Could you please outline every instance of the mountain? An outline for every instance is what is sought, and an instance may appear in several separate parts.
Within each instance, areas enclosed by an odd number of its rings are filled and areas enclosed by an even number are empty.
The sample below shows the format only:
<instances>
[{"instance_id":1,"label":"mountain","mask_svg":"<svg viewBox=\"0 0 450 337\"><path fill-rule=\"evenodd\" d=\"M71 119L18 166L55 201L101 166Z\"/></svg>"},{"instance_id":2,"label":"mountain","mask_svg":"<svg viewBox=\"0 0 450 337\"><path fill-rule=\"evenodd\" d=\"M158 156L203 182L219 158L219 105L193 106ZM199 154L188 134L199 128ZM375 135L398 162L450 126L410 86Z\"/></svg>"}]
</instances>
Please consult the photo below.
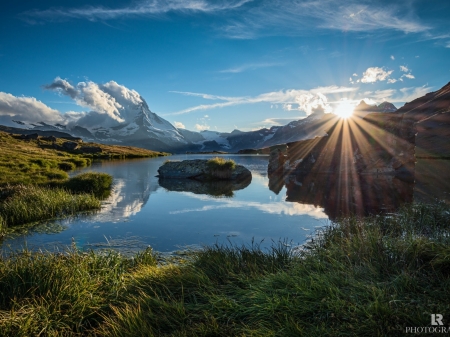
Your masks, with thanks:
<instances>
[{"instance_id":1,"label":"mountain","mask_svg":"<svg viewBox=\"0 0 450 337\"><path fill-rule=\"evenodd\" d=\"M363 118L364 117L370 113L389 113L396 112L397 108L391 103L385 101L379 105L371 105L367 104L363 99L354 109L353 115L356 116Z\"/></svg>"},{"instance_id":2,"label":"mountain","mask_svg":"<svg viewBox=\"0 0 450 337\"><path fill-rule=\"evenodd\" d=\"M416 156L421 157L436 158L441 157L450 158L450 82L437 91L429 93L404 105L396 112L404 114L404 118L415 123L415 128L417 133L415 142L416 148Z\"/></svg>"},{"instance_id":3,"label":"mountain","mask_svg":"<svg viewBox=\"0 0 450 337\"><path fill-rule=\"evenodd\" d=\"M235 152L246 149L257 149L271 146L325 135L331 120L337 118L332 114L326 114L320 109L303 119L291 122L286 125L245 132L237 130L227 133L207 130L199 132L176 128L169 122L150 110L144 99L136 93L136 95L126 99L121 96L117 98L119 103L118 113L112 118L106 114L90 112L76 121L66 125L58 124L51 125L45 122L30 124L15 120L14 122L31 131L44 131L61 132L90 141L103 143L136 146L158 151L177 153L190 152L213 151ZM373 112L391 112L397 109L389 102L384 102L378 106L371 106L362 101L355 110L360 116Z\"/></svg>"}]
</instances>

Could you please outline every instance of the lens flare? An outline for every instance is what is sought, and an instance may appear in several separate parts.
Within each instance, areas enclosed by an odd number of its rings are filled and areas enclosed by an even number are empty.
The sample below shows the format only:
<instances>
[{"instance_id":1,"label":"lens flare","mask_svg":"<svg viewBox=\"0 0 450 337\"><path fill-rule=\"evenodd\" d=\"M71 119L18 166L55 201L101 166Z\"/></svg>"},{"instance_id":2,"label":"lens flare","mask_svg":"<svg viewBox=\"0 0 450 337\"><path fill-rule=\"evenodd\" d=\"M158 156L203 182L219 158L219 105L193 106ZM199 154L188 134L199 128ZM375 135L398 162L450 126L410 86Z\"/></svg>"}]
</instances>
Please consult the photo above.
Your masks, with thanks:
<instances>
[{"instance_id":1,"label":"lens flare","mask_svg":"<svg viewBox=\"0 0 450 337\"><path fill-rule=\"evenodd\" d=\"M354 106L348 101L346 100L341 100L343 101L339 102L337 106L333 112L338 116L341 118L345 119L348 118L353 115Z\"/></svg>"}]
</instances>

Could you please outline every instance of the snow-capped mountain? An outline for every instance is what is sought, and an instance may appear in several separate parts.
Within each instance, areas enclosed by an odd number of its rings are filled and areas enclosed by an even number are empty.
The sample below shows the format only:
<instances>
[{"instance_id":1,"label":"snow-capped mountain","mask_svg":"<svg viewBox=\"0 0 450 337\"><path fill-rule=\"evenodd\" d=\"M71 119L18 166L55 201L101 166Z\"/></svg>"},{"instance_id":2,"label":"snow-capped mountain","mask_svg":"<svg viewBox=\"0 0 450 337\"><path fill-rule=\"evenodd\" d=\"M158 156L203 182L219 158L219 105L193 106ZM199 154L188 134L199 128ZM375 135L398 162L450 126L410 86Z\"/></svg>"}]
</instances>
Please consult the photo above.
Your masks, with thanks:
<instances>
[{"instance_id":1,"label":"snow-capped mountain","mask_svg":"<svg viewBox=\"0 0 450 337\"><path fill-rule=\"evenodd\" d=\"M257 149L326 135L327 131L338 117L333 114L325 113L319 109L304 119L293 121L283 126L275 126L254 131L245 132L238 130L227 133L212 131L206 131L196 132L184 129L178 129L169 122L150 110L144 99L135 91L124 91L124 88L119 86L120 95L114 92L118 90L116 85L112 89L106 86L102 90L107 93L115 94L114 105L114 115L92 111L73 122L64 125L59 123L53 125L45 122L29 124L17 120L16 123L31 130L58 131L68 133L76 137L80 137L87 141L92 141L111 144L136 146L155 150L175 153L209 151L216 151L235 152L246 149ZM355 115L362 117L372 112L391 112L397 109L389 102L384 102L378 106L371 106L362 101L355 109Z\"/></svg>"}]
</instances>

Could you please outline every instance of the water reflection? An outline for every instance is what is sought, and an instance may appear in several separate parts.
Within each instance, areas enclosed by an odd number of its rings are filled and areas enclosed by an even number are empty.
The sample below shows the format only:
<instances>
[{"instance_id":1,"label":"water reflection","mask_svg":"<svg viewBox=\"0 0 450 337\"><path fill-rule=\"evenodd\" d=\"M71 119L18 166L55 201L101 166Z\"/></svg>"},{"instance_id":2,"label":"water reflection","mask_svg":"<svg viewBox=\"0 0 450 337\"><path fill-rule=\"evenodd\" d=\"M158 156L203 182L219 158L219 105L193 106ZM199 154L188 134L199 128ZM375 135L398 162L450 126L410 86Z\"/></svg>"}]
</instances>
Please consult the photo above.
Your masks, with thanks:
<instances>
[{"instance_id":1,"label":"water reflection","mask_svg":"<svg viewBox=\"0 0 450 337\"><path fill-rule=\"evenodd\" d=\"M228 197L230 198L234 196L233 191L241 190L249 186L251 182L251 179L242 182L228 181L211 181L201 182L196 180L188 179L159 179L159 185L170 191L185 192L190 192L196 194L204 194L215 197Z\"/></svg>"},{"instance_id":2,"label":"water reflection","mask_svg":"<svg viewBox=\"0 0 450 337\"><path fill-rule=\"evenodd\" d=\"M126 252L138 251L149 245L158 251L169 252L185 246L208 244L230 240L237 244L265 240L263 246L270 246L272 241L282 238L292 239L297 243L301 243L314 231L316 226L323 226L327 218L322 208L309 205L286 202L284 190L276 195L268 189L267 166L268 156L226 156L251 170L253 176L251 183L243 184L216 183L199 186L196 182L158 181L157 171L167 158L156 158L152 159L98 163L84 171L96 171L111 174L114 178L114 190L110 197L104 202L101 210L94 214L88 214L52 222L51 236L44 231L30 231L26 234L6 237L2 244L2 251L20 249L26 246L30 249L61 249L74 243L81 249L100 249L111 248ZM212 156L181 156L172 156L170 160L199 159L206 159Z\"/></svg>"},{"instance_id":3,"label":"water reflection","mask_svg":"<svg viewBox=\"0 0 450 337\"><path fill-rule=\"evenodd\" d=\"M402 204L415 202L432 202L437 200L450 202L450 161L442 160L418 160L415 166L415 182L401 180L393 175L385 174L346 174L332 173L326 174L313 171L307 173L287 175L277 174L269 174L269 189L278 194L284 186L286 190L286 201L304 204L310 204L323 208L330 219L334 219L353 214L361 216L391 212L399 208Z\"/></svg>"}]
</instances>

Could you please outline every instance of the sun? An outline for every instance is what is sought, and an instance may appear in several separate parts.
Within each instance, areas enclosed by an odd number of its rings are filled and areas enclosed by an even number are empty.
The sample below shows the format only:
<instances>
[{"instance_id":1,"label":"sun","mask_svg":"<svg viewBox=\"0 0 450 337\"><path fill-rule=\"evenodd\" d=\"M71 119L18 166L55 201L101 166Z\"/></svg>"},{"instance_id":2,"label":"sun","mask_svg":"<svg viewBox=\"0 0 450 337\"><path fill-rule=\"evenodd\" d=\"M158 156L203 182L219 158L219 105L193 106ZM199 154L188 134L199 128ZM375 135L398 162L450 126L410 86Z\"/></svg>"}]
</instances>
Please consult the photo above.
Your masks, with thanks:
<instances>
[{"instance_id":1,"label":"sun","mask_svg":"<svg viewBox=\"0 0 450 337\"><path fill-rule=\"evenodd\" d=\"M339 102L336 108L334 109L333 113L340 117L341 118L345 119L348 118L353 115L354 106L346 99L343 99L343 100Z\"/></svg>"}]
</instances>

